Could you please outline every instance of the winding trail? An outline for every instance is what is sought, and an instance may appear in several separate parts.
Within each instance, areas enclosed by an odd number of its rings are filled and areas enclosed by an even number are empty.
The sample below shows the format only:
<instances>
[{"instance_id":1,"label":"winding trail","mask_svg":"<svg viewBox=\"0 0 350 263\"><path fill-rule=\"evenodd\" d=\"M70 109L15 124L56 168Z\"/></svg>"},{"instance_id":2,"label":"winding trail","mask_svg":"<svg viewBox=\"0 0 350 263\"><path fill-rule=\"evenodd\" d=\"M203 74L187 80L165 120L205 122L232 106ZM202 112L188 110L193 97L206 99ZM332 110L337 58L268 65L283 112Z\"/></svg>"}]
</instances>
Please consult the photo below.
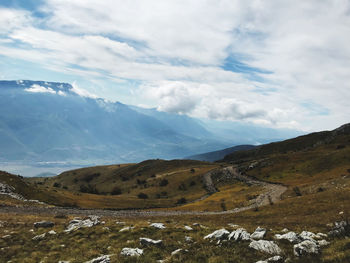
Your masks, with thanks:
<instances>
[{"instance_id":1,"label":"winding trail","mask_svg":"<svg viewBox=\"0 0 350 263\"><path fill-rule=\"evenodd\" d=\"M235 167L231 166L222 169L221 171L225 176L231 179L235 179L243 182L249 185L263 186L264 190L260 195L253 199L250 205L233 209L232 210L212 212L204 211L163 211L141 210L114 210L92 209L67 208L61 207L20 207L0 206L0 213L32 214L49 215L67 214L68 215L93 215L119 217L143 217L170 216L193 215L215 215L236 213L263 206L268 205L272 202L275 203L281 200L281 195L288 189L285 186L278 184L271 183L259 180L255 178L239 173ZM208 193L198 200L203 200L218 191L212 181L213 170L203 175L203 180Z\"/></svg>"}]
</instances>

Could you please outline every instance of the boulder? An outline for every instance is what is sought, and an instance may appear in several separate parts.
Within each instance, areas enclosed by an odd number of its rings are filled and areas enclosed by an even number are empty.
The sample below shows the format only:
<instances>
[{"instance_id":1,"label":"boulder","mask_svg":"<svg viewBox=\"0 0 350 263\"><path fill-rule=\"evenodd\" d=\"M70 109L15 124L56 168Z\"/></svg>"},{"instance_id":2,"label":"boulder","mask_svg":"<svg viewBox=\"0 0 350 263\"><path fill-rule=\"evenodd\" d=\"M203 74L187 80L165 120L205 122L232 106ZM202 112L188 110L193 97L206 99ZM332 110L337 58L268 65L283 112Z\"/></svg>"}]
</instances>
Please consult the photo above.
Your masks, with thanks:
<instances>
[{"instance_id":1,"label":"boulder","mask_svg":"<svg viewBox=\"0 0 350 263\"><path fill-rule=\"evenodd\" d=\"M311 254L318 254L319 252L319 247L316 243L316 242L309 240L305 240L300 243L295 245L294 246L294 255L299 256L301 256Z\"/></svg>"},{"instance_id":2,"label":"boulder","mask_svg":"<svg viewBox=\"0 0 350 263\"><path fill-rule=\"evenodd\" d=\"M125 227L121 229L120 228L119 232L123 232L130 231L135 228L133 227Z\"/></svg>"},{"instance_id":3,"label":"boulder","mask_svg":"<svg viewBox=\"0 0 350 263\"><path fill-rule=\"evenodd\" d=\"M54 225L54 223L49 221L41 221L39 222L35 222L34 225L35 228L46 228L53 227Z\"/></svg>"},{"instance_id":4,"label":"boulder","mask_svg":"<svg viewBox=\"0 0 350 263\"><path fill-rule=\"evenodd\" d=\"M154 223L150 224L150 226L158 229L165 229L166 228L164 224L162 223Z\"/></svg>"},{"instance_id":5,"label":"boulder","mask_svg":"<svg viewBox=\"0 0 350 263\"><path fill-rule=\"evenodd\" d=\"M171 251L171 256L174 256L179 254L188 253L189 251L185 249L181 249L181 248L176 250L172 252Z\"/></svg>"},{"instance_id":6,"label":"boulder","mask_svg":"<svg viewBox=\"0 0 350 263\"><path fill-rule=\"evenodd\" d=\"M330 244L331 243L325 240L321 240L317 242L320 247L326 246Z\"/></svg>"},{"instance_id":7,"label":"boulder","mask_svg":"<svg viewBox=\"0 0 350 263\"><path fill-rule=\"evenodd\" d=\"M278 255L281 254L282 251L281 250L275 242L271 241L264 240L260 240L256 241L254 239L249 245L249 247L259 251L274 255Z\"/></svg>"},{"instance_id":8,"label":"boulder","mask_svg":"<svg viewBox=\"0 0 350 263\"><path fill-rule=\"evenodd\" d=\"M110 263L110 255L104 255L102 256L101 256L97 258L95 258L89 261L84 262L87 263Z\"/></svg>"},{"instance_id":9,"label":"boulder","mask_svg":"<svg viewBox=\"0 0 350 263\"><path fill-rule=\"evenodd\" d=\"M267 229L263 228L258 227L254 232L254 233L251 234L250 238L257 240L263 239L266 234L266 230Z\"/></svg>"},{"instance_id":10,"label":"boulder","mask_svg":"<svg viewBox=\"0 0 350 263\"><path fill-rule=\"evenodd\" d=\"M333 228L333 229L327 234L332 237L336 237L343 236L349 233L350 233L350 226L348 222L346 221L341 221L339 222L335 222Z\"/></svg>"},{"instance_id":11,"label":"boulder","mask_svg":"<svg viewBox=\"0 0 350 263\"><path fill-rule=\"evenodd\" d=\"M68 226L66 230L63 232L69 232L74 231L81 228L91 227L99 224L99 217L97 216L89 216L87 219L83 220L76 218L70 221Z\"/></svg>"},{"instance_id":12,"label":"boulder","mask_svg":"<svg viewBox=\"0 0 350 263\"><path fill-rule=\"evenodd\" d=\"M308 240L315 241L316 238L318 238L317 235L312 232L306 231L302 231L299 236L304 240Z\"/></svg>"},{"instance_id":13,"label":"boulder","mask_svg":"<svg viewBox=\"0 0 350 263\"><path fill-rule=\"evenodd\" d=\"M246 241L250 240L250 234L243 228L238 228L229 234L228 239L228 240L241 241L241 240Z\"/></svg>"},{"instance_id":14,"label":"boulder","mask_svg":"<svg viewBox=\"0 0 350 263\"><path fill-rule=\"evenodd\" d=\"M45 238L46 234L47 233L42 233L44 234L38 235L33 237L32 240L36 241L43 240Z\"/></svg>"},{"instance_id":15,"label":"boulder","mask_svg":"<svg viewBox=\"0 0 350 263\"><path fill-rule=\"evenodd\" d=\"M298 243L302 241L302 240L297 233L291 231L287 233L282 235L278 234L275 235L275 238L279 240L287 240L292 243Z\"/></svg>"},{"instance_id":16,"label":"boulder","mask_svg":"<svg viewBox=\"0 0 350 263\"><path fill-rule=\"evenodd\" d=\"M142 255L143 255L143 249L135 248L124 248L122 249L120 254L123 256L136 257L134 256L138 257Z\"/></svg>"},{"instance_id":17,"label":"boulder","mask_svg":"<svg viewBox=\"0 0 350 263\"><path fill-rule=\"evenodd\" d=\"M217 230L208 235L203 238L206 239L210 239L223 240L227 238L230 233L230 232L225 229L219 229L221 230Z\"/></svg>"},{"instance_id":18,"label":"boulder","mask_svg":"<svg viewBox=\"0 0 350 263\"><path fill-rule=\"evenodd\" d=\"M53 230L51 230L47 233L51 235L56 235L57 233Z\"/></svg>"},{"instance_id":19,"label":"boulder","mask_svg":"<svg viewBox=\"0 0 350 263\"><path fill-rule=\"evenodd\" d=\"M162 246L163 242L162 240L155 240L148 238L142 238L142 237L138 240L140 240L140 244L143 246Z\"/></svg>"},{"instance_id":20,"label":"boulder","mask_svg":"<svg viewBox=\"0 0 350 263\"><path fill-rule=\"evenodd\" d=\"M269 258L263 261L258 261L255 263L281 263L283 262L283 258L280 256L275 256L270 258Z\"/></svg>"}]
</instances>

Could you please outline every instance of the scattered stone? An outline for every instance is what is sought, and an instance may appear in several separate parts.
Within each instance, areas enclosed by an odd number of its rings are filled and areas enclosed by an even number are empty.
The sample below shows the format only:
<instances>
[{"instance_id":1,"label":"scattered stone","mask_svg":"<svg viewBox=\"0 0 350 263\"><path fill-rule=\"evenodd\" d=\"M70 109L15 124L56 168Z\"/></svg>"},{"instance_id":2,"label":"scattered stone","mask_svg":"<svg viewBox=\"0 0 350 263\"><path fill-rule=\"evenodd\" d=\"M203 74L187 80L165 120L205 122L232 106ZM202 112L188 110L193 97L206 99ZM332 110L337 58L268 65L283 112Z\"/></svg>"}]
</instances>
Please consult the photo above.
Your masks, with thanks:
<instances>
[{"instance_id":1,"label":"scattered stone","mask_svg":"<svg viewBox=\"0 0 350 263\"><path fill-rule=\"evenodd\" d=\"M190 231L194 230L193 229L192 227L186 225L185 227L184 225L184 229Z\"/></svg>"},{"instance_id":2,"label":"scattered stone","mask_svg":"<svg viewBox=\"0 0 350 263\"><path fill-rule=\"evenodd\" d=\"M135 228L133 227L125 227L121 229L120 228L119 232L123 232L130 231Z\"/></svg>"},{"instance_id":3,"label":"scattered stone","mask_svg":"<svg viewBox=\"0 0 350 263\"><path fill-rule=\"evenodd\" d=\"M172 252L171 251L171 256L173 256L183 253L188 253L189 251L184 249L180 249L182 248L176 250Z\"/></svg>"},{"instance_id":4,"label":"scattered stone","mask_svg":"<svg viewBox=\"0 0 350 263\"><path fill-rule=\"evenodd\" d=\"M282 251L281 250L275 242L271 241L264 240L260 240L256 241L254 239L249 245L249 247L259 251L264 252L270 254L277 255L281 254Z\"/></svg>"},{"instance_id":5,"label":"scattered stone","mask_svg":"<svg viewBox=\"0 0 350 263\"><path fill-rule=\"evenodd\" d=\"M58 261L58 263L70 263L70 261Z\"/></svg>"},{"instance_id":6,"label":"scattered stone","mask_svg":"<svg viewBox=\"0 0 350 263\"><path fill-rule=\"evenodd\" d=\"M2 236L2 239L7 239L11 238L11 235L6 235Z\"/></svg>"},{"instance_id":7,"label":"scattered stone","mask_svg":"<svg viewBox=\"0 0 350 263\"><path fill-rule=\"evenodd\" d=\"M229 236L230 232L225 229L219 229L221 230L217 230L210 234L204 237L204 239L212 239L221 240L225 239Z\"/></svg>"},{"instance_id":8,"label":"scattered stone","mask_svg":"<svg viewBox=\"0 0 350 263\"><path fill-rule=\"evenodd\" d=\"M228 240L241 241L241 240L246 241L250 240L250 234L243 228L238 228L238 229L230 233L228 237Z\"/></svg>"},{"instance_id":9,"label":"scattered stone","mask_svg":"<svg viewBox=\"0 0 350 263\"><path fill-rule=\"evenodd\" d=\"M275 238L279 240L287 240L292 243L298 243L302 241L297 233L291 231L287 233L282 235L278 234L275 235Z\"/></svg>"},{"instance_id":10,"label":"scattered stone","mask_svg":"<svg viewBox=\"0 0 350 263\"><path fill-rule=\"evenodd\" d=\"M289 232L290 231L286 228L285 228L280 232L285 233Z\"/></svg>"},{"instance_id":11,"label":"scattered stone","mask_svg":"<svg viewBox=\"0 0 350 263\"><path fill-rule=\"evenodd\" d=\"M116 224L121 225L125 225L126 223L125 222L117 221L116 220Z\"/></svg>"},{"instance_id":12,"label":"scattered stone","mask_svg":"<svg viewBox=\"0 0 350 263\"><path fill-rule=\"evenodd\" d=\"M140 238L139 241L140 239L140 244L144 246L162 246L163 242L162 240L155 240L148 238Z\"/></svg>"},{"instance_id":13,"label":"scattered stone","mask_svg":"<svg viewBox=\"0 0 350 263\"><path fill-rule=\"evenodd\" d=\"M54 225L54 223L49 221L41 221L39 222L35 222L34 225L35 228L46 228L53 227Z\"/></svg>"},{"instance_id":14,"label":"scattered stone","mask_svg":"<svg viewBox=\"0 0 350 263\"><path fill-rule=\"evenodd\" d=\"M34 229L30 229L29 232L34 232Z\"/></svg>"},{"instance_id":15,"label":"scattered stone","mask_svg":"<svg viewBox=\"0 0 350 263\"><path fill-rule=\"evenodd\" d=\"M228 223L228 227L229 226L233 228L239 228L239 225L230 223Z\"/></svg>"},{"instance_id":16,"label":"scattered stone","mask_svg":"<svg viewBox=\"0 0 350 263\"><path fill-rule=\"evenodd\" d=\"M185 236L185 242L190 243L192 242L192 237L188 236Z\"/></svg>"},{"instance_id":17,"label":"scattered stone","mask_svg":"<svg viewBox=\"0 0 350 263\"><path fill-rule=\"evenodd\" d=\"M263 239L266 234L266 229L259 227L255 230L255 232L251 234L250 238L257 240Z\"/></svg>"},{"instance_id":18,"label":"scattered stone","mask_svg":"<svg viewBox=\"0 0 350 263\"><path fill-rule=\"evenodd\" d=\"M150 226L158 229L165 229L166 228L164 224L162 223L154 223L150 224Z\"/></svg>"},{"instance_id":19,"label":"scattered stone","mask_svg":"<svg viewBox=\"0 0 350 263\"><path fill-rule=\"evenodd\" d=\"M84 220L77 218L74 219L69 222L69 225L66 230L63 231L65 232L69 232L74 231L81 228L91 227L99 224L99 217L97 216L89 216L89 218Z\"/></svg>"},{"instance_id":20,"label":"scattered stone","mask_svg":"<svg viewBox=\"0 0 350 263\"><path fill-rule=\"evenodd\" d=\"M307 231L302 231L300 235L300 237L304 240L308 240L315 241L315 240L317 237L317 235L311 232Z\"/></svg>"},{"instance_id":21,"label":"scattered stone","mask_svg":"<svg viewBox=\"0 0 350 263\"><path fill-rule=\"evenodd\" d=\"M317 233L316 236L321 239L323 238L327 238L329 236L327 234L321 233Z\"/></svg>"},{"instance_id":22,"label":"scattered stone","mask_svg":"<svg viewBox=\"0 0 350 263\"><path fill-rule=\"evenodd\" d=\"M110 263L110 255L104 255L102 256L101 256L97 258L93 259L89 261L84 262L87 263Z\"/></svg>"},{"instance_id":23,"label":"scattered stone","mask_svg":"<svg viewBox=\"0 0 350 263\"><path fill-rule=\"evenodd\" d=\"M305 240L300 243L295 245L294 246L294 255L299 256L301 256L309 254L318 254L319 252L319 246L314 242L310 240Z\"/></svg>"},{"instance_id":24,"label":"scattered stone","mask_svg":"<svg viewBox=\"0 0 350 263\"><path fill-rule=\"evenodd\" d=\"M281 263L283 262L283 258L280 256L276 256L269 258L263 261L259 261L255 263Z\"/></svg>"},{"instance_id":25,"label":"scattered stone","mask_svg":"<svg viewBox=\"0 0 350 263\"><path fill-rule=\"evenodd\" d=\"M327 241L323 239L323 240L318 241L318 245L321 247L326 246L330 244L331 243Z\"/></svg>"},{"instance_id":26,"label":"scattered stone","mask_svg":"<svg viewBox=\"0 0 350 263\"><path fill-rule=\"evenodd\" d=\"M53 230L51 230L47 233L51 235L56 235L57 233Z\"/></svg>"},{"instance_id":27,"label":"scattered stone","mask_svg":"<svg viewBox=\"0 0 350 263\"><path fill-rule=\"evenodd\" d=\"M343 236L350 232L350 226L347 221L341 221L339 222L335 222L333 228L328 234L328 236L335 237Z\"/></svg>"},{"instance_id":28,"label":"scattered stone","mask_svg":"<svg viewBox=\"0 0 350 263\"><path fill-rule=\"evenodd\" d=\"M134 257L134 256L138 257L142 255L143 255L143 249L135 248L123 248L121 252L122 257L123 256L127 256Z\"/></svg>"},{"instance_id":29,"label":"scattered stone","mask_svg":"<svg viewBox=\"0 0 350 263\"><path fill-rule=\"evenodd\" d=\"M38 235L33 237L32 240L38 241L39 240L43 240L45 238L46 234L47 233L42 233L44 234Z\"/></svg>"}]
</instances>

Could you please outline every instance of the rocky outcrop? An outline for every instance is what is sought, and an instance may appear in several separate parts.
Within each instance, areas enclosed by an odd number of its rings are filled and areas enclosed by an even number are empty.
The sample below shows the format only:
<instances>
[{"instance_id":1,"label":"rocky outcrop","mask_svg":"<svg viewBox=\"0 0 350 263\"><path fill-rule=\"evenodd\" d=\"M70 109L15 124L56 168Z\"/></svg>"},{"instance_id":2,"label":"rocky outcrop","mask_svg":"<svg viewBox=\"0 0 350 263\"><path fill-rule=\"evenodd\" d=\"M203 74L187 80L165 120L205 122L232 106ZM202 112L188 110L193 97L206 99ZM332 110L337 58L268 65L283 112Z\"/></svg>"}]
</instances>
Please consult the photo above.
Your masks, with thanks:
<instances>
[{"instance_id":1,"label":"rocky outcrop","mask_svg":"<svg viewBox=\"0 0 350 263\"><path fill-rule=\"evenodd\" d=\"M38 222L35 222L34 225L35 228L49 228L54 226L54 223L49 221L42 221Z\"/></svg>"},{"instance_id":2,"label":"rocky outcrop","mask_svg":"<svg viewBox=\"0 0 350 263\"><path fill-rule=\"evenodd\" d=\"M124 248L122 249L120 254L123 256L134 257L138 257L142 255L143 255L143 249L135 248Z\"/></svg>"},{"instance_id":3,"label":"rocky outcrop","mask_svg":"<svg viewBox=\"0 0 350 263\"><path fill-rule=\"evenodd\" d=\"M251 234L250 238L257 240L263 239L265 237L266 233L266 229L264 228L259 227L254 231L255 232Z\"/></svg>"},{"instance_id":4,"label":"rocky outcrop","mask_svg":"<svg viewBox=\"0 0 350 263\"><path fill-rule=\"evenodd\" d=\"M275 235L275 238L279 240L287 240L292 243L298 243L302 241L302 240L297 233L291 231L287 233L282 235L278 234Z\"/></svg>"},{"instance_id":5,"label":"rocky outcrop","mask_svg":"<svg viewBox=\"0 0 350 263\"><path fill-rule=\"evenodd\" d=\"M99 218L98 216L92 216L94 215L90 216L87 219L83 220L77 218L70 221L68 226L65 232L69 232L74 231L81 228L91 227L99 224L100 223Z\"/></svg>"},{"instance_id":6,"label":"rocky outcrop","mask_svg":"<svg viewBox=\"0 0 350 263\"><path fill-rule=\"evenodd\" d=\"M162 240L155 240L148 238L140 238L139 241L140 239L140 244L143 246L162 246L163 242Z\"/></svg>"},{"instance_id":7,"label":"rocky outcrop","mask_svg":"<svg viewBox=\"0 0 350 263\"><path fill-rule=\"evenodd\" d=\"M225 229L219 229L221 230L217 230L208 235L203 238L206 239L210 239L223 240L227 238L229 236L230 232Z\"/></svg>"},{"instance_id":8,"label":"rocky outcrop","mask_svg":"<svg viewBox=\"0 0 350 263\"><path fill-rule=\"evenodd\" d=\"M228 239L231 240L238 241L242 241L240 240L246 241L250 240L250 234L243 228L237 228L239 229L235 230L229 234Z\"/></svg>"},{"instance_id":9,"label":"rocky outcrop","mask_svg":"<svg viewBox=\"0 0 350 263\"><path fill-rule=\"evenodd\" d=\"M310 254L318 254L320 249L317 243L311 240L305 240L300 243L295 245L294 246L294 255L299 256L297 257L302 256Z\"/></svg>"},{"instance_id":10,"label":"rocky outcrop","mask_svg":"<svg viewBox=\"0 0 350 263\"><path fill-rule=\"evenodd\" d=\"M274 255L278 255L281 254L282 251L281 250L276 243L272 241L263 240L259 240L257 241L252 241L249 245L249 247L259 251Z\"/></svg>"}]
</instances>

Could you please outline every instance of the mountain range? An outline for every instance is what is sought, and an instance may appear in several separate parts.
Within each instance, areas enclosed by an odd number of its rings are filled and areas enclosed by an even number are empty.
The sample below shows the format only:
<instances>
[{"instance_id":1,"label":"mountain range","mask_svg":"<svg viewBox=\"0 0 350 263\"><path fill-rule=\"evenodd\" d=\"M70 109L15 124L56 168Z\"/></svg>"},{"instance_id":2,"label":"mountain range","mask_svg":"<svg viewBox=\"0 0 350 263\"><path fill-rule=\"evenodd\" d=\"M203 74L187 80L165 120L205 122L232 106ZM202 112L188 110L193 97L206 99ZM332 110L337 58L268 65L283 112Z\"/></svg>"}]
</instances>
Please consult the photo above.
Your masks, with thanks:
<instances>
[{"instance_id":1,"label":"mountain range","mask_svg":"<svg viewBox=\"0 0 350 263\"><path fill-rule=\"evenodd\" d=\"M64 162L92 164L114 162L114 163L137 162L145 159L158 158L168 159L181 158L198 153L217 150L244 143L262 143L291 137L299 133L296 131L272 129L247 124L243 128L236 123L220 122L201 120L184 115L173 114L124 104L119 102L111 102L104 99L91 96L66 83L23 80L16 81L0 81L0 162L23 162L27 163L44 162ZM253 130L253 134L247 131Z\"/></svg>"}]
</instances>

